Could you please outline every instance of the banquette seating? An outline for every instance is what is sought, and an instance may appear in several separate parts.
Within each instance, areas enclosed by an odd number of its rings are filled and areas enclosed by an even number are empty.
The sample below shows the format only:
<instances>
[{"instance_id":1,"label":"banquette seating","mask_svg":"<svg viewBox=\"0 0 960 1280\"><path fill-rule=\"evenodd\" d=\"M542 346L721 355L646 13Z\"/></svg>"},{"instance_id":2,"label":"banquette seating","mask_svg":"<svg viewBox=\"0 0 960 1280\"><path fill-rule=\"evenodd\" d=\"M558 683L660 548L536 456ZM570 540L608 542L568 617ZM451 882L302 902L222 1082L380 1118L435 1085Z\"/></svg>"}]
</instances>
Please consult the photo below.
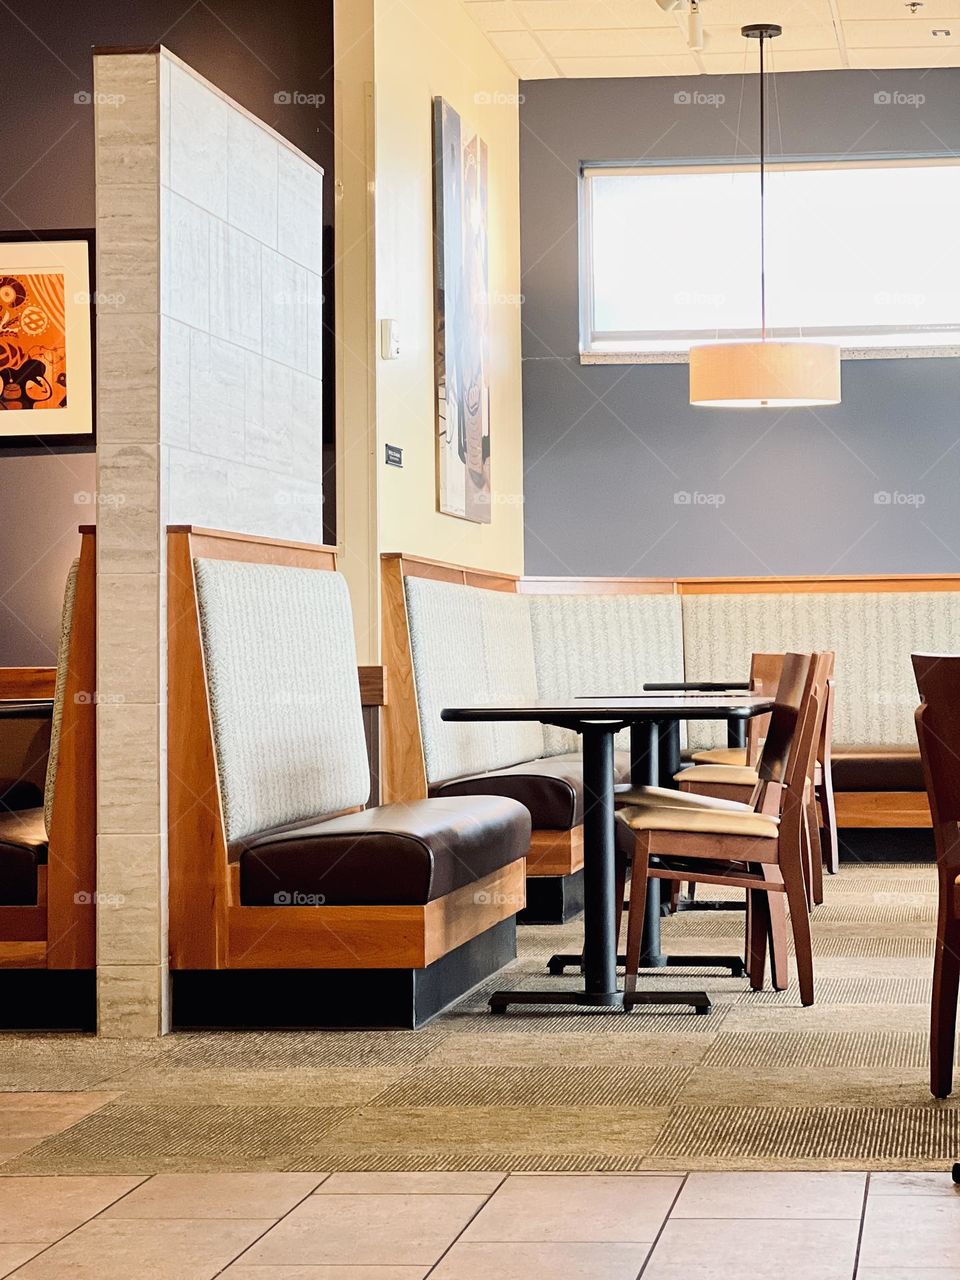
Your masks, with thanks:
<instances>
[{"instance_id":1,"label":"banquette seating","mask_svg":"<svg viewBox=\"0 0 960 1280\"><path fill-rule=\"evenodd\" d=\"M915 703L909 653L920 648L960 649L960 579L952 576L710 579L516 578L394 553L382 557L384 656L393 684L383 723L383 785L390 798L411 800L431 794L495 792L520 798L531 810L534 832L528 863L528 898L537 919L561 919L577 906L576 877L582 862L580 819L582 797L575 735L560 729L440 723L443 704L609 693L639 693L646 682L744 680L753 653L836 651L835 685L829 710L833 726L832 768L837 823L840 828L930 827L930 817L912 722ZM690 750L723 746L724 726L701 723L690 725ZM621 780L630 773L625 734L617 762Z\"/></svg>"},{"instance_id":2,"label":"banquette seating","mask_svg":"<svg viewBox=\"0 0 960 1280\"><path fill-rule=\"evenodd\" d=\"M515 800L494 796L445 796L367 808L370 780L349 596L331 549L172 526L168 534L169 798L170 931L176 1025L418 1025L516 956L516 915L524 901L524 862L530 839L530 814Z\"/></svg>"},{"instance_id":3,"label":"banquette seating","mask_svg":"<svg viewBox=\"0 0 960 1280\"><path fill-rule=\"evenodd\" d=\"M14 777L4 778L4 802L0 810L0 1019L3 1026L92 1027L95 1017L96 780L95 529L81 527L81 550L68 575L63 604L56 669L10 668L0 671L0 685L7 714L27 726L28 754ZM8 747L18 736L4 734Z\"/></svg>"}]
</instances>

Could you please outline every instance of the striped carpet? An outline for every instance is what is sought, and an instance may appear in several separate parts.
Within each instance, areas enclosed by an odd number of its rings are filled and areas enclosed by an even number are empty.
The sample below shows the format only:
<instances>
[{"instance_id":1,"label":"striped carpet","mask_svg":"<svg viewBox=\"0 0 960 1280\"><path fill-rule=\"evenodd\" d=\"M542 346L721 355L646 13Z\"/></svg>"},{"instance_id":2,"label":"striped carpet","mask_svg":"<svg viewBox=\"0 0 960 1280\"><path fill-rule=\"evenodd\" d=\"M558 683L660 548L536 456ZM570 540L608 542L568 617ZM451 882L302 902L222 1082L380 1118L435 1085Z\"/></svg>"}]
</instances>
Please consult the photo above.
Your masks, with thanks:
<instances>
[{"instance_id":1,"label":"striped carpet","mask_svg":"<svg viewBox=\"0 0 960 1280\"><path fill-rule=\"evenodd\" d=\"M707 989L716 1003L707 1018L662 1007L624 1014L523 1011L492 1019L485 998L497 985L574 986L577 977L544 978L548 955L579 946L579 924L521 929L521 958L507 979L500 975L421 1032L296 1032L192 1034L130 1045L73 1037L8 1037L0 1041L0 1089L95 1094L98 1109L0 1164L0 1174L107 1173L208 1170L331 1170L939 1169L960 1155L960 1102L935 1103L926 1088L928 999L937 898L932 866L851 864L826 884L827 902L814 913L817 1004L804 1010L795 991L751 993L744 982L710 969L662 972L645 980L650 987ZM723 955L740 949L741 914L697 911L663 922L666 951Z\"/></svg>"}]
</instances>

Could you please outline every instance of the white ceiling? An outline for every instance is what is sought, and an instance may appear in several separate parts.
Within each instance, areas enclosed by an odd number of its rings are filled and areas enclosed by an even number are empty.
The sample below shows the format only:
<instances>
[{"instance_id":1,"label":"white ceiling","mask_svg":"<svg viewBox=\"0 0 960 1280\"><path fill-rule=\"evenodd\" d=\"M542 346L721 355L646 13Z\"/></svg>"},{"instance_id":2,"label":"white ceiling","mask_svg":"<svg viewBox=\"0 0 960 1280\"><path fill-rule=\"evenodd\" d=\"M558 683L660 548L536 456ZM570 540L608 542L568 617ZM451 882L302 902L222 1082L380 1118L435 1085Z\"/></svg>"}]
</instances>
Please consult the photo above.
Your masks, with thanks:
<instances>
[{"instance_id":1,"label":"white ceiling","mask_svg":"<svg viewBox=\"0 0 960 1280\"><path fill-rule=\"evenodd\" d=\"M685 9L664 14L655 0L465 0L466 8L521 79L716 74L738 74L757 66L757 43L743 40L739 28L748 22L779 22L785 31L771 46L773 71L946 67L960 65L960 0L927 0L912 14L904 0L699 0L705 38L703 51L694 53L687 44L688 18Z\"/></svg>"}]
</instances>

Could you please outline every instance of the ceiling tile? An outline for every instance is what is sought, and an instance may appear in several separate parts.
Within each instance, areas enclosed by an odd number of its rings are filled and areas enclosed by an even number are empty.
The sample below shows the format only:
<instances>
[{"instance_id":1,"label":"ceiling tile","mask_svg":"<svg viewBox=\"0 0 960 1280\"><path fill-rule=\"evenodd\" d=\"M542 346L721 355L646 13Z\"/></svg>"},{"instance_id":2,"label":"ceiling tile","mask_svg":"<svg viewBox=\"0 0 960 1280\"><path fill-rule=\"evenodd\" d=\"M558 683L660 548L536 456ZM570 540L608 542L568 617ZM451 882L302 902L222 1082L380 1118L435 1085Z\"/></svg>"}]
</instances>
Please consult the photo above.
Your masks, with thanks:
<instances>
[{"instance_id":1,"label":"ceiling tile","mask_svg":"<svg viewBox=\"0 0 960 1280\"><path fill-rule=\"evenodd\" d=\"M559 78L559 72L551 61L545 58L537 59L510 59L510 66L520 80L530 80Z\"/></svg>"},{"instance_id":2,"label":"ceiling tile","mask_svg":"<svg viewBox=\"0 0 960 1280\"><path fill-rule=\"evenodd\" d=\"M697 75L698 71L697 61L692 54L654 57L566 58L557 61L564 76L575 78L589 77L593 78Z\"/></svg>"},{"instance_id":3,"label":"ceiling tile","mask_svg":"<svg viewBox=\"0 0 960 1280\"><path fill-rule=\"evenodd\" d=\"M661 11L655 0L515 0L514 7L523 20L532 28L538 30L561 30L637 28L655 28L675 25L675 15Z\"/></svg>"},{"instance_id":4,"label":"ceiling tile","mask_svg":"<svg viewBox=\"0 0 960 1280\"><path fill-rule=\"evenodd\" d=\"M579 31L543 31L538 34L546 50L555 58L608 57L645 57L672 53L683 54L688 52L686 38L677 25L664 30Z\"/></svg>"},{"instance_id":5,"label":"ceiling tile","mask_svg":"<svg viewBox=\"0 0 960 1280\"><path fill-rule=\"evenodd\" d=\"M936 53L923 49L849 49L849 64L852 68L881 70L888 69L920 69L939 68L960 66L960 49L955 44Z\"/></svg>"},{"instance_id":6,"label":"ceiling tile","mask_svg":"<svg viewBox=\"0 0 960 1280\"><path fill-rule=\"evenodd\" d=\"M907 8L905 0L837 0L841 20L889 20L902 21L923 27L933 25L930 19L951 18L960 20L960 0L925 0L916 14L911 14Z\"/></svg>"},{"instance_id":7,"label":"ceiling tile","mask_svg":"<svg viewBox=\"0 0 960 1280\"><path fill-rule=\"evenodd\" d=\"M514 5L507 0L466 0L467 10L485 31L499 31L524 30L524 24Z\"/></svg>"},{"instance_id":8,"label":"ceiling tile","mask_svg":"<svg viewBox=\"0 0 960 1280\"><path fill-rule=\"evenodd\" d=\"M514 58L521 59L541 58L544 51L535 37L526 31L489 32L489 38L504 58L511 62Z\"/></svg>"},{"instance_id":9,"label":"ceiling tile","mask_svg":"<svg viewBox=\"0 0 960 1280\"><path fill-rule=\"evenodd\" d=\"M930 30L938 24L932 21L920 26L911 21L844 21L843 29L848 48L866 48L879 49L886 48L913 49L924 48L933 56L939 57L946 48L960 46L960 22L948 24L947 29L951 34L946 37L933 37Z\"/></svg>"},{"instance_id":10,"label":"ceiling tile","mask_svg":"<svg viewBox=\"0 0 960 1280\"><path fill-rule=\"evenodd\" d=\"M836 33L832 25L808 25L785 28L783 33L767 46L774 68L785 51L837 49ZM738 26L719 26L710 21L705 21L704 28L706 36L705 53L737 53L742 60L746 55L748 68L752 71L758 67L758 41L744 39Z\"/></svg>"}]
</instances>

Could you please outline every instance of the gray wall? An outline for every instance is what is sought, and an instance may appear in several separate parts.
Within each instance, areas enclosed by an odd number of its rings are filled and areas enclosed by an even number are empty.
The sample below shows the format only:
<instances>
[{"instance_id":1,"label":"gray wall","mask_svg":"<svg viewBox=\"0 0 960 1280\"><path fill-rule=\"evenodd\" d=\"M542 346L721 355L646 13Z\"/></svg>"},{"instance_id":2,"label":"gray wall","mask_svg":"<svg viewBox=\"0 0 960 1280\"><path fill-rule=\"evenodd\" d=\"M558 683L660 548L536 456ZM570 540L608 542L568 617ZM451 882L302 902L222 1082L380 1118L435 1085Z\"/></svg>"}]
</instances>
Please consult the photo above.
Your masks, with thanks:
<instances>
[{"instance_id":1,"label":"gray wall","mask_svg":"<svg viewBox=\"0 0 960 1280\"><path fill-rule=\"evenodd\" d=\"M521 131L526 572L676 575L960 571L960 359L845 361L842 405L826 409L727 411L690 408L687 365L582 366L578 359L577 201L579 164L585 162L730 158L734 153L741 84L740 78L525 81ZM777 77L785 156L947 154L960 152L960 70L788 74ZM747 82L741 127L740 157L756 148L755 78ZM666 230L661 252L681 254L696 243L697 210L687 226ZM685 88L726 97L721 107L674 104L674 94ZM925 96L921 107L876 104L873 95L884 90ZM677 503L675 494L712 495L712 503ZM922 208L904 234L924 234ZM908 496L908 501L877 503L877 492ZM933 252L957 252L957 244L931 247Z\"/></svg>"},{"instance_id":2,"label":"gray wall","mask_svg":"<svg viewBox=\"0 0 960 1280\"><path fill-rule=\"evenodd\" d=\"M325 167L329 179L333 171L332 0L277 0L267 5L243 0L218 0L214 6L171 0L76 0L56 7L45 16L27 0L10 0L0 6L0 46L19 90L5 92L3 132L4 176L0 198L0 228L13 231L93 226L94 222L93 107L74 97L92 88L92 46L165 45ZM96 521L90 498L96 483L93 451L0 451L0 665L45 665L54 663L61 596L69 563L78 550L77 524ZM323 220L332 236L333 182L326 182ZM325 404L324 419L333 426L332 406ZM276 102L274 95L287 92L294 100ZM333 376L324 386L332 394ZM324 302L332 305L331 287Z\"/></svg>"}]
</instances>

